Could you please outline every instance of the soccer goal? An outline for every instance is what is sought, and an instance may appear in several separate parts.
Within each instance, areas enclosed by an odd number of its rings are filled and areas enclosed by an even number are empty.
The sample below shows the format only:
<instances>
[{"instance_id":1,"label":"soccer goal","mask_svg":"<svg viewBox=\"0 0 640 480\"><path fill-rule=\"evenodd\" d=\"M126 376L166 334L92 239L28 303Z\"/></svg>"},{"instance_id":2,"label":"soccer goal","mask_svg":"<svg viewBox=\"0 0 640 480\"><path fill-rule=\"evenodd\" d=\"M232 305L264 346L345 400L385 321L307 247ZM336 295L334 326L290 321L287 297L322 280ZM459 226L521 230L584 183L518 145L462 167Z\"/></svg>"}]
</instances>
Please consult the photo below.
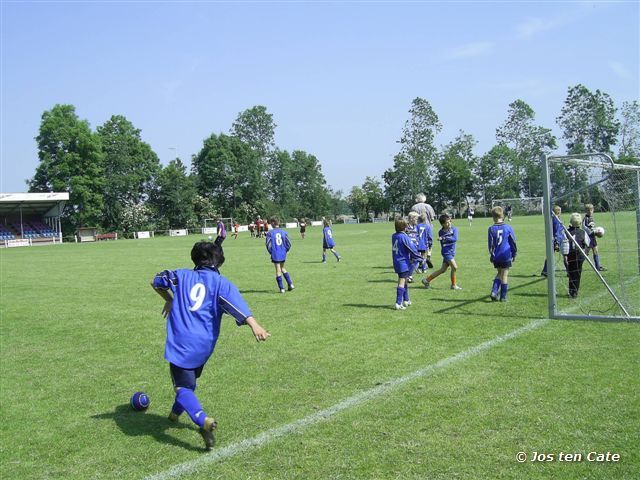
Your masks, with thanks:
<instances>
[{"instance_id":1,"label":"soccer goal","mask_svg":"<svg viewBox=\"0 0 640 480\"><path fill-rule=\"evenodd\" d=\"M536 215L542 213L543 197L520 197L518 198L512 198L496 199L492 200L491 207L500 206L508 213L508 208L510 205L512 215Z\"/></svg>"},{"instance_id":2,"label":"soccer goal","mask_svg":"<svg viewBox=\"0 0 640 480\"><path fill-rule=\"evenodd\" d=\"M615 164L607 154L591 154L542 157L544 204L550 207L543 209L545 225L549 314L552 318L640 321L640 166ZM592 230L597 227L596 245L599 263L595 261L595 249L588 247L582 249L568 229L570 216L577 212L584 218L587 205L593 205ZM570 243L584 257L577 296L569 296L569 274L578 270L570 265L571 272L566 272L564 256ZM554 248L553 217L562 221L565 238L562 246ZM562 212L558 218L552 210L555 205L561 206Z\"/></svg>"}]
</instances>

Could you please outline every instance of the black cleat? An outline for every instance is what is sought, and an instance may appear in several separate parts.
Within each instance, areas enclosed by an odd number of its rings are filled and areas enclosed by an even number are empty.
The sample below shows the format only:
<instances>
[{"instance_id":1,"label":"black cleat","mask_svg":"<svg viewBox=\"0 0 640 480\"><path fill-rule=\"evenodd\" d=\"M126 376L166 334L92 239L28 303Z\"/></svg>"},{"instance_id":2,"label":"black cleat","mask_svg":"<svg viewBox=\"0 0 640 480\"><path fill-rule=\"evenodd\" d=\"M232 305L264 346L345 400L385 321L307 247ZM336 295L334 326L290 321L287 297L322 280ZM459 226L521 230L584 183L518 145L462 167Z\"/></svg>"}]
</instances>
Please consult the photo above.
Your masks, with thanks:
<instances>
[{"instance_id":1,"label":"black cleat","mask_svg":"<svg viewBox=\"0 0 640 480\"><path fill-rule=\"evenodd\" d=\"M430 259L427 259L426 261L428 268L434 268L433 265L433 264Z\"/></svg>"},{"instance_id":2,"label":"black cleat","mask_svg":"<svg viewBox=\"0 0 640 480\"><path fill-rule=\"evenodd\" d=\"M214 432L217 427L217 423L214 419L210 417L206 417L203 426L199 430L200 435L202 436L205 443L206 450L210 450L215 444L215 439Z\"/></svg>"}]
</instances>

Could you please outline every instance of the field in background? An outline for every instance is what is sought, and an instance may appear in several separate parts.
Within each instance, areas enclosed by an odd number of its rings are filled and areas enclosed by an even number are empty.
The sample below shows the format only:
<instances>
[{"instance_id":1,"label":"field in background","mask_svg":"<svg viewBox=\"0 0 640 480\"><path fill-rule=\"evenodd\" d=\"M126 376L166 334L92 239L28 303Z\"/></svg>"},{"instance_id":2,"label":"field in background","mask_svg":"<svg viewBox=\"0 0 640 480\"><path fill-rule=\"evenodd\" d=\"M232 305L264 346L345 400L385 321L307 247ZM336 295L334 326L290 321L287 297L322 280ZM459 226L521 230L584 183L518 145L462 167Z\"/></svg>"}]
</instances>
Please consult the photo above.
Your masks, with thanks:
<instances>
[{"instance_id":1,"label":"field in background","mask_svg":"<svg viewBox=\"0 0 640 480\"><path fill-rule=\"evenodd\" d=\"M297 289L279 295L263 240L250 239L248 233L224 243L227 261L221 272L237 284L260 322L274 335L265 344L256 344L247 327L239 328L226 316L217 349L204 371L197 392L207 412L219 419L218 450L315 414L357 394L388 384L387 392L319 422L225 459L203 464L183 478L321 479L332 478L564 478L637 478L640 467L640 324L550 320L535 329L393 388L387 383L547 317L546 284L539 275L544 259L542 217L514 218L520 253L510 276L509 303L491 303L488 296L494 274L486 249L487 219L459 220L458 279L464 291L449 291L448 274L435 279L432 291L416 286L410 292L413 304L407 311L394 311L396 277L391 266L391 224L335 225L334 236L344 261L321 264L321 228L311 228L303 242L296 230L290 230L293 246L287 265ZM135 479L166 472L177 464L193 465L204 457L201 438L186 415L177 425L165 420L174 397L164 356L164 321L161 316L162 301L148 285L154 273L166 268L190 267L189 250L199 236L1 250L0 397L2 412L0 462L2 478ZM559 452L615 452L622 458L617 463L558 462ZM143 389L152 399L147 413L133 412L127 404L131 393ZM516 462L517 452L555 454L555 462ZM438 248L434 253L436 267L440 260ZM606 265L606 242L601 242Z\"/></svg>"}]
</instances>

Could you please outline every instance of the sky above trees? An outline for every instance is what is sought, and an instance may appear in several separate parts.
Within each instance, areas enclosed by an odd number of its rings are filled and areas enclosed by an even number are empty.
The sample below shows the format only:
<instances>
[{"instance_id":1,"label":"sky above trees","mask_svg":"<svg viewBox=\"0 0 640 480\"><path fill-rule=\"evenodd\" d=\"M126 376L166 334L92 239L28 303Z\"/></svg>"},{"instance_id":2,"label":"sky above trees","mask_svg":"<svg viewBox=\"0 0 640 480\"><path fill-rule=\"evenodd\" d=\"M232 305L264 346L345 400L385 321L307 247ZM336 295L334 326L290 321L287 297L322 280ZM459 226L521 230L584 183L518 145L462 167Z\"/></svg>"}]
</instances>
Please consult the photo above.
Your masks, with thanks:
<instances>
[{"instance_id":1,"label":"sky above trees","mask_svg":"<svg viewBox=\"0 0 640 480\"><path fill-rule=\"evenodd\" d=\"M337 2L315 3L272 2L254 3L52 2L6 1L1 4L1 192L27 191L24 180L33 177L38 163L37 137L42 114L57 104L72 104L93 129L119 114L130 120L164 165L177 155L187 164L212 134L228 133L239 112L263 104L274 117L276 144L287 151L301 150L317 157L329 185L347 194L353 185L361 185L367 176L379 177L392 166L414 97L428 100L443 126L435 137L435 145L444 146L455 140L460 130L475 137L475 155L483 155L496 144L496 130L506 121L510 104L520 98L536 111L536 124L562 136L557 121L570 87L579 84L608 93L617 105L639 98L639 2L499 2L417 3ZM558 141L558 152L566 152L565 144Z\"/></svg>"}]
</instances>

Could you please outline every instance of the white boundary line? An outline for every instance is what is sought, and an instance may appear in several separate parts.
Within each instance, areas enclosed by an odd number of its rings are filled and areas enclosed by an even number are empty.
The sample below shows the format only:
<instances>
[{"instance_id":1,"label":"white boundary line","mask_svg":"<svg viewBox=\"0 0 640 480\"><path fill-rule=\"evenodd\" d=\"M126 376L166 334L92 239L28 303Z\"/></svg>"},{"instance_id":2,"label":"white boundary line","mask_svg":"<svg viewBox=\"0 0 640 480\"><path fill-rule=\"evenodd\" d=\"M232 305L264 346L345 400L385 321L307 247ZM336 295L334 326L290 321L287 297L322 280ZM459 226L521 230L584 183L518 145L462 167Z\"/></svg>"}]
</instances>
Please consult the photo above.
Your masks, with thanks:
<instances>
[{"instance_id":1,"label":"white boundary line","mask_svg":"<svg viewBox=\"0 0 640 480\"><path fill-rule=\"evenodd\" d=\"M252 438L241 441L213 451L198 458L184 463L178 464L165 471L146 477L146 480L165 480L179 477L197 470L216 461L234 456L244 452L253 447L258 448L272 441L330 418L341 412L358 406L368 401L381 396L399 387L412 380L432 374L453 364L481 353L509 340L536 329L548 323L549 319L538 319L509 333L502 335L415 371L405 376L394 379L373 388L354 395L328 408L288 424L263 432Z\"/></svg>"}]
</instances>

